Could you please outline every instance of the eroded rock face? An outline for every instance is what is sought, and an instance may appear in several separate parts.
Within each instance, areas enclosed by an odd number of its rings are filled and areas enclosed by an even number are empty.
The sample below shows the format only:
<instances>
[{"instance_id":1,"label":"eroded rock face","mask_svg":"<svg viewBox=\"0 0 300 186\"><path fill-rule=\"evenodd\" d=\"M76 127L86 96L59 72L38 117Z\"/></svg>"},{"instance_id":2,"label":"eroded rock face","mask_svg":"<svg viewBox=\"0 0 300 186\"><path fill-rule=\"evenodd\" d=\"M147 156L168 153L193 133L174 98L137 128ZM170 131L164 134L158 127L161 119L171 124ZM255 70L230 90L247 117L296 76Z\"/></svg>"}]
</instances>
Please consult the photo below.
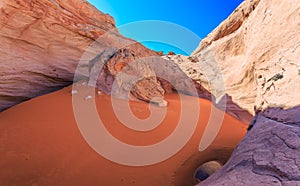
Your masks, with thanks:
<instances>
[{"instance_id":1,"label":"eroded rock face","mask_svg":"<svg viewBox=\"0 0 300 186\"><path fill-rule=\"evenodd\" d=\"M95 81L94 86L107 93L111 93L113 83L117 74L121 72L124 67L136 60L158 55L157 53L132 40L123 37L117 32L113 18L100 12L94 7L87 2L82 0L75 0L61 1L59 0L51 1L8 0L1 3L0 22L2 26L0 30L0 40L2 44L0 48L1 63L0 78L0 111L28 99L56 90L73 82L75 70L81 67L82 73L77 78L89 77L91 81ZM143 66L137 71L133 71L132 74L140 74L146 78L144 80L140 80L135 89L131 90L134 96L145 101L149 101L154 97L163 97L164 90L154 73L152 78L148 78L151 71L147 66ZM106 64L100 67L93 67L99 58ZM170 87L169 82L164 82L164 86ZM151 90L143 87L152 87Z\"/></svg>"},{"instance_id":2,"label":"eroded rock face","mask_svg":"<svg viewBox=\"0 0 300 186\"><path fill-rule=\"evenodd\" d=\"M191 71L196 70L198 73L190 76L200 82L202 86L207 89L215 95L219 93L217 89L211 87L205 74L210 64L214 70L219 68L223 77L226 90L226 96L232 99L232 103L228 102L228 111L233 113L242 120L249 121L249 117L235 111L236 108L235 103L241 110L245 110L254 115L254 106L260 109L265 109L269 107L291 108L300 105L300 88L299 84L300 80L300 63L299 59L300 53L300 2L291 0L283 1L261 0L245 0L233 13L233 14L200 43L199 48L193 53L192 57L197 57L200 61L193 65ZM211 78L220 74L212 73ZM190 69L192 63L187 65ZM217 65L213 66L214 61Z\"/></svg>"},{"instance_id":3,"label":"eroded rock face","mask_svg":"<svg viewBox=\"0 0 300 186\"><path fill-rule=\"evenodd\" d=\"M214 185L277 185L292 186L300 185L300 120L299 116L294 117L296 113L300 113L300 107L295 107L295 108L284 110L280 108L270 108L259 114L256 123L244 139L235 150L232 156L225 166L218 172L199 184L207 186Z\"/></svg>"},{"instance_id":4,"label":"eroded rock face","mask_svg":"<svg viewBox=\"0 0 300 186\"><path fill-rule=\"evenodd\" d=\"M300 2L291 0L282 1L262 0L245 0L237 10L202 42L197 50L193 53L193 57L198 57L200 67L212 58L207 53L212 54L217 66L221 71L224 79L226 90L226 96L232 97L232 103L253 114L254 105L259 110L254 126L236 149L230 159L221 170L199 184L207 186L214 185L282 185L287 186L300 185L300 146L299 142L300 130L299 106L300 102L300 75L299 71L300 63L299 59L300 53ZM207 78L200 75L198 80L214 94L218 92L209 86ZM245 119L244 115L238 114L239 119ZM228 112L232 104L229 103Z\"/></svg>"},{"instance_id":5,"label":"eroded rock face","mask_svg":"<svg viewBox=\"0 0 300 186\"><path fill-rule=\"evenodd\" d=\"M113 18L100 12L94 7L84 0L5 0L0 2L0 43L1 41L0 54L1 59L0 66L0 111L11 106L30 98L52 91L69 84L73 81L73 75L79 60L88 45L100 36L109 30L115 28L115 24Z\"/></svg>"},{"instance_id":6,"label":"eroded rock face","mask_svg":"<svg viewBox=\"0 0 300 186\"><path fill-rule=\"evenodd\" d=\"M189 93L194 91L188 91L192 86L185 82L190 80L187 76L182 73L182 78L173 78L181 72L179 67L170 63L170 69L164 68L159 70L151 69L146 65L141 65L136 69L127 68L125 74L140 77L145 77L136 82L135 86L131 87L122 80L115 82L116 76L122 72L124 68L138 60L152 61L149 57L159 56L157 53L146 48L138 42L125 38L118 33L113 18L100 12L94 7L84 0L66 0L68 1L56 0L51 1L45 0L7 0L1 2L0 21L1 25L0 32L0 40L2 44L0 48L0 56L2 60L0 64L0 111L28 99L56 90L73 82L75 71L77 68L75 80L85 77L89 78L89 84L111 95L114 89L118 89L123 95L129 91L135 98L150 102L153 98L158 97L162 98L165 92L172 92L174 86L163 78L170 77L178 81L172 84L178 84L180 90ZM113 88L114 83L118 85L120 87ZM162 72L166 73L163 76L158 74ZM159 69L159 65L156 65L157 69Z\"/></svg>"},{"instance_id":7,"label":"eroded rock face","mask_svg":"<svg viewBox=\"0 0 300 186\"><path fill-rule=\"evenodd\" d=\"M89 85L94 86L103 91L116 97L127 99L136 98L143 101L152 102L156 98L163 98L164 94L176 91L186 94L196 96L199 94L203 97L210 98L210 95L201 85L194 81L184 73L178 65L166 58L165 59L158 56L156 52L149 50L143 47L138 43L125 39L120 36L116 36L114 40L112 38L110 44L104 47L101 51L96 43L94 47L98 54L89 64ZM111 38L110 36L104 36Z\"/></svg>"},{"instance_id":8,"label":"eroded rock face","mask_svg":"<svg viewBox=\"0 0 300 186\"><path fill-rule=\"evenodd\" d=\"M97 51L98 55L89 63L89 85L93 86L107 93L124 98L128 98L128 94L132 93L132 95L141 100L146 101L150 101L154 97L163 97L165 92L157 78L155 71L145 64L138 62L142 60L150 61L152 57L157 56L156 52L148 49L136 42L125 38L119 35L113 37L105 36L110 38L110 44L102 46L103 50ZM137 81L131 83L132 79L136 78ZM101 38L100 43L102 43L102 40L106 40L106 38ZM98 47L95 44L95 49ZM123 74L129 75L127 77Z\"/></svg>"},{"instance_id":9,"label":"eroded rock face","mask_svg":"<svg viewBox=\"0 0 300 186\"><path fill-rule=\"evenodd\" d=\"M212 56L210 59L201 59L201 61L196 57L191 57L180 55L168 56L163 56L163 58L175 62L187 76L194 80L196 88L198 92L198 96L202 98L208 99L215 103L220 108L245 123L249 123L253 116L246 110L240 107L237 103L233 102L232 97L227 94L225 85L224 80L222 76L220 76L221 72L218 66L218 64ZM215 91L212 87L218 88ZM216 99L217 96L219 100ZM221 104L217 104L221 102Z\"/></svg>"}]
</instances>

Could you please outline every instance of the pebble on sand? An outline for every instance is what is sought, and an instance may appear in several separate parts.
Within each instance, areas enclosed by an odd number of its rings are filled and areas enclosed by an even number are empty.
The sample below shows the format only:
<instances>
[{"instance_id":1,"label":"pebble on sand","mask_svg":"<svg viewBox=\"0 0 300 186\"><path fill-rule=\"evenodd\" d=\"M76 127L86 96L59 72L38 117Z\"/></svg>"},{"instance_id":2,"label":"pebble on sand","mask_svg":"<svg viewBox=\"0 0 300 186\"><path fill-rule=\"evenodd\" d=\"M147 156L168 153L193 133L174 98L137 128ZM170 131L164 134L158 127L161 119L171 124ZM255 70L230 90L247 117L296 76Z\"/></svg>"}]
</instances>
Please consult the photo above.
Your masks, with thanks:
<instances>
[{"instance_id":1,"label":"pebble on sand","mask_svg":"<svg viewBox=\"0 0 300 186\"><path fill-rule=\"evenodd\" d=\"M72 90L71 93L71 95L78 94L78 91L76 90Z\"/></svg>"},{"instance_id":2,"label":"pebble on sand","mask_svg":"<svg viewBox=\"0 0 300 186\"><path fill-rule=\"evenodd\" d=\"M168 102L165 100L161 98L160 98L156 97L158 98L153 98L151 101L151 103L157 105L159 107L167 107L168 106Z\"/></svg>"},{"instance_id":3,"label":"pebble on sand","mask_svg":"<svg viewBox=\"0 0 300 186\"><path fill-rule=\"evenodd\" d=\"M93 97L89 95L90 96L86 96L85 99L86 100L92 99Z\"/></svg>"},{"instance_id":4,"label":"pebble on sand","mask_svg":"<svg viewBox=\"0 0 300 186\"><path fill-rule=\"evenodd\" d=\"M200 182L201 181L205 180L206 179L210 176L217 171L222 168L222 164L216 161L209 161L211 162L207 162L203 164L195 171L194 178L195 179Z\"/></svg>"}]
</instances>

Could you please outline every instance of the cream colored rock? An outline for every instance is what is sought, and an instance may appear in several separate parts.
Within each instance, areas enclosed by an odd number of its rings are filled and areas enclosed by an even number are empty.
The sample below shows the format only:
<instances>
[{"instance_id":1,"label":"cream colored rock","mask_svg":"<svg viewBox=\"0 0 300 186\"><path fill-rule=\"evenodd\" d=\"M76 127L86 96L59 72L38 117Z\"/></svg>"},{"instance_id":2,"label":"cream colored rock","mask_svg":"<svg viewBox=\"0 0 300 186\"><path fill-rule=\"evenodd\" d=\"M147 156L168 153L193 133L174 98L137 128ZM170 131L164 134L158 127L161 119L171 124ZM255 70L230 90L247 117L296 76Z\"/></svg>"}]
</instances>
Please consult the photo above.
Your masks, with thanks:
<instances>
[{"instance_id":1,"label":"cream colored rock","mask_svg":"<svg viewBox=\"0 0 300 186\"><path fill-rule=\"evenodd\" d=\"M144 47L139 43L121 36L116 29L113 18L99 11L85 0L7 0L1 1L0 12L0 43L1 41L0 54L1 59L0 66L0 111L28 99L59 89L72 83L75 78L76 82L84 77L90 77L89 83L103 91L110 94L112 91L112 85L117 75L126 66L137 59L152 56L157 56L157 53ZM152 86L154 90L158 90L152 95L163 97L164 91L158 79L155 78L150 81L146 79L139 81L146 87ZM135 96L143 100L148 101L152 99L151 92L140 87L139 92L131 91ZM108 55L103 68L93 66L97 61L97 57L103 53ZM146 67L144 67L137 72L132 72L147 77L150 70ZM78 66L78 72L74 78L74 73ZM167 87L170 83L165 83Z\"/></svg>"},{"instance_id":2,"label":"cream colored rock","mask_svg":"<svg viewBox=\"0 0 300 186\"><path fill-rule=\"evenodd\" d=\"M268 107L278 107L291 108L300 105L300 71L300 63L299 59L300 53L300 2L292 0L281 1L263 0L246 0L233 12L231 16L227 19L201 42L198 49L191 55L198 58L199 62L195 63L187 62L180 65L187 75L200 83L214 95L218 97L222 88L221 84L216 88L212 88L211 84L221 73L228 100L227 109L229 113L244 121L249 121L249 116L241 111L245 110L254 115L254 105L261 109L265 109Z\"/></svg>"},{"instance_id":3,"label":"cream colored rock","mask_svg":"<svg viewBox=\"0 0 300 186\"><path fill-rule=\"evenodd\" d=\"M159 97L155 97L157 98L153 98L150 102L153 104L158 106L159 107L167 107L168 106L168 102L165 100Z\"/></svg>"},{"instance_id":4,"label":"cream colored rock","mask_svg":"<svg viewBox=\"0 0 300 186\"><path fill-rule=\"evenodd\" d=\"M84 0L6 0L0 2L0 40L1 44L0 49L0 111L18 103L36 96L53 91L72 83L74 72L79 61L87 46L97 38L109 30L115 28L115 24L113 18L100 12L94 7Z\"/></svg>"},{"instance_id":5,"label":"cream colored rock","mask_svg":"<svg viewBox=\"0 0 300 186\"><path fill-rule=\"evenodd\" d=\"M198 92L198 96L207 99L211 100L217 104L219 108L224 109L228 113L240 120L247 123L252 119L252 115L247 111L242 108L232 100L232 98L227 94L226 89L223 78L221 75L221 71L218 66L218 64L209 52L207 54L209 57L200 61L193 59L196 57L190 57L179 55L167 56L163 56L163 58L175 62L188 77L194 80L196 88Z\"/></svg>"},{"instance_id":6,"label":"cream colored rock","mask_svg":"<svg viewBox=\"0 0 300 186\"><path fill-rule=\"evenodd\" d=\"M300 103L300 75L299 71L300 63L299 59L300 53L300 2L292 0L279 1L267 0L245 0L236 11L205 39L201 43L198 49L193 53L193 57L198 57L200 66L211 59L208 53L213 55L222 73L227 95L231 97L234 103L253 114L254 105L260 111L253 121L254 126L238 146L230 159L221 170L199 184L207 186L220 185L300 185L299 157L300 147L299 139L300 129L299 107ZM201 77L200 82L208 82L208 80ZM215 92L210 86L206 87L213 93ZM232 25L239 25L226 31ZM209 84L203 83L203 87ZM238 116L243 119L242 115Z\"/></svg>"}]
</instances>

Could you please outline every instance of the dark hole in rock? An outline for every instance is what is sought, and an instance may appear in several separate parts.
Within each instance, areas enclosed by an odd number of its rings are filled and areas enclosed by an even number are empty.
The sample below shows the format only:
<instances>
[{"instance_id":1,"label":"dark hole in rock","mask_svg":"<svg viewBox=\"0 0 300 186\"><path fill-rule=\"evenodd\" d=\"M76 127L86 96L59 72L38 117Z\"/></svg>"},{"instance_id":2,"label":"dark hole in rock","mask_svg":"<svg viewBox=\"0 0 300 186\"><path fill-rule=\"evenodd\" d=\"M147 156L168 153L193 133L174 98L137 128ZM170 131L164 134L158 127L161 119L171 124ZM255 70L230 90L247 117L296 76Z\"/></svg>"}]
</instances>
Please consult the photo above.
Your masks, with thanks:
<instances>
[{"instance_id":1,"label":"dark hole in rock","mask_svg":"<svg viewBox=\"0 0 300 186\"><path fill-rule=\"evenodd\" d=\"M284 76L281 74L277 74L271 78L271 80L276 81L282 79Z\"/></svg>"}]
</instances>

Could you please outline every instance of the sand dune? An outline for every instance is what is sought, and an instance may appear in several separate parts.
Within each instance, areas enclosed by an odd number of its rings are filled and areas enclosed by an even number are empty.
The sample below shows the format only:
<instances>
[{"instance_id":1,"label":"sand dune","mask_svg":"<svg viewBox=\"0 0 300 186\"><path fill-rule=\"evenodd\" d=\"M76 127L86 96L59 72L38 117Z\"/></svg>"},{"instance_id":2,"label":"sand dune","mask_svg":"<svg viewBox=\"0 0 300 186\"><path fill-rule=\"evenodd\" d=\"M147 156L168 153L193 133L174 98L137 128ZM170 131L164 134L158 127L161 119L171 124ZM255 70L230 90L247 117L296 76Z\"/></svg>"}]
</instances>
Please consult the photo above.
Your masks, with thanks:
<instances>
[{"instance_id":1,"label":"sand dune","mask_svg":"<svg viewBox=\"0 0 300 186\"><path fill-rule=\"evenodd\" d=\"M211 103L206 100L184 96L184 100L190 102L199 101L201 111L195 132L184 148L167 160L150 166L137 167L121 165L108 160L97 153L89 146L79 131L74 115L72 105L71 86L57 92L36 98L0 113L0 185L193 185L193 174L197 167L203 163L212 160L217 160L224 162L228 159L233 149L245 135L247 126L226 114L223 123L221 130L214 142L205 152L199 152L198 148L200 140L210 115ZM116 138L128 144L140 146L154 144L168 137L176 128L181 110L181 106L178 94L168 94L164 97L169 103L165 117L162 123L154 129L146 132L135 131L127 128L118 121L113 112L111 104L111 97L107 95L96 95L95 101L99 115L108 131ZM150 116L149 106L146 102L130 101L131 111L139 118L144 119ZM82 99L82 104L92 100Z\"/></svg>"}]
</instances>

